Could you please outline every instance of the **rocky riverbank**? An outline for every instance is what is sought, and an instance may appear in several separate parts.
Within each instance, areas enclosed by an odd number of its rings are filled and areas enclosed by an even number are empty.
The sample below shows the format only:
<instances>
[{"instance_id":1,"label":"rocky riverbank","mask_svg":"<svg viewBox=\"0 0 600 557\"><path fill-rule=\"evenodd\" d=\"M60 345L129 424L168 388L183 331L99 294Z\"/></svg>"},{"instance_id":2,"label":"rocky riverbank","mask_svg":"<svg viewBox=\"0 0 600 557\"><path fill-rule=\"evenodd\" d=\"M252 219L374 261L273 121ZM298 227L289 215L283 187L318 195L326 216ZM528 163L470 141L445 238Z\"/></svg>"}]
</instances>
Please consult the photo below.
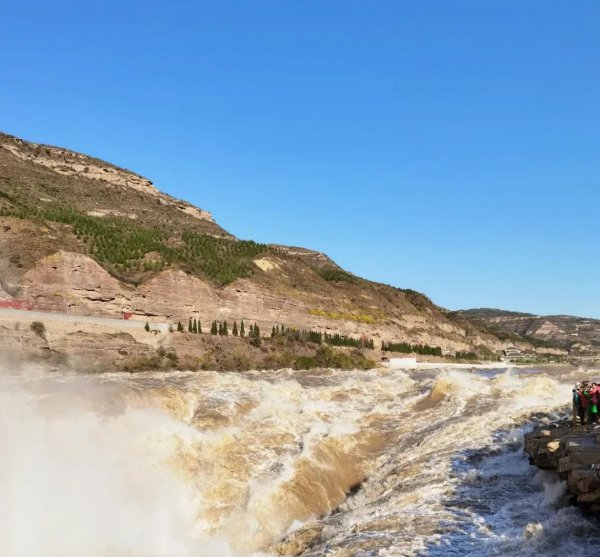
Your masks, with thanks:
<instances>
[{"instance_id":1,"label":"rocky riverbank","mask_svg":"<svg viewBox=\"0 0 600 557\"><path fill-rule=\"evenodd\" d=\"M529 456L530 463L544 470L556 470L561 477L567 481L569 491L576 499L578 503L593 513L600 514L600 425L594 426L573 426L570 421L564 421L547 426L538 427L525 436L525 451Z\"/></svg>"}]
</instances>

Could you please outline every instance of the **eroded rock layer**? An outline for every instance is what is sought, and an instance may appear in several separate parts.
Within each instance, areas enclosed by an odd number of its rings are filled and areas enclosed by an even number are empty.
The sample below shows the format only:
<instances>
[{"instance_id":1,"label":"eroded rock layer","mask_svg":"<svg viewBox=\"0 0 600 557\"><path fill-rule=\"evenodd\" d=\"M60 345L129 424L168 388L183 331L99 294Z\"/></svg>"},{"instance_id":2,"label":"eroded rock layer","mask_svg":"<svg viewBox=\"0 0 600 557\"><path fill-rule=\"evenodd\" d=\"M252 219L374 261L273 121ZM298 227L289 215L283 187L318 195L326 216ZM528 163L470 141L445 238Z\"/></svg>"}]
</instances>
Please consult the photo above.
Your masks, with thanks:
<instances>
[{"instance_id":1,"label":"eroded rock layer","mask_svg":"<svg viewBox=\"0 0 600 557\"><path fill-rule=\"evenodd\" d=\"M206 333L212 321L257 323L264 335L275 326L373 339L378 349L383 341L439 348L444 356L453 356L458 352L483 358L496 357L505 344L462 319L452 315L420 293L376 283L345 272L323 253L303 248L240 241L216 224L209 213L159 191L150 180L130 171L92 157L61 148L29 142L0 133L0 301L26 305L33 310L74 315L119 318L127 314L132 320L186 324L190 318L200 320Z\"/></svg>"},{"instance_id":2,"label":"eroded rock layer","mask_svg":"<svg viewBox=\"0 0 600 557\"><path fill-rule=\"evenodd\" d=\"M525 436L525 452L529 455L530 463L535 465L544 470L555 470L567 481L569 492L576 497L577 502L588 507L592 511L596 513L600 512L600 426L573 426L570 422L566 421L552 425L538 428Z\"/></svg>"}]
</instances>

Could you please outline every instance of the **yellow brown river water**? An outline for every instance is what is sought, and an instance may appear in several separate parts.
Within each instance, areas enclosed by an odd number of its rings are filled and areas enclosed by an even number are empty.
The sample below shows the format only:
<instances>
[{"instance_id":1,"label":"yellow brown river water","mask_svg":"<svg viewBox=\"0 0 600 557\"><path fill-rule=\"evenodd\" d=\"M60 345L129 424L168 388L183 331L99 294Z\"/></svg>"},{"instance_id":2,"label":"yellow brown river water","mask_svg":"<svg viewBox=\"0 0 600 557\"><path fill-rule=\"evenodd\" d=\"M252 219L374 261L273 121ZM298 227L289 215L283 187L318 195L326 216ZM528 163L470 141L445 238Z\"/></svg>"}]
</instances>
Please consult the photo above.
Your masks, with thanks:
<instances>
[{"instance_id":1,"label":"yellow brown river water","mask_svg":"<svg viewBox=\"0 0 600 557\"><path fill-rule=\"evenodd\" d=\"M297 555L305 557L394 556L600 556L600 528L596 522L568 504L564 483L552 474L531 468L522 452L522 434L535 423L553 420L568 411L572 383L595 374L585 370L553 369L432 367L402 370L219 373L215 372L88 375L5 365L0 376L0 557L235 557Z\"/></svg>"}]
</instances>

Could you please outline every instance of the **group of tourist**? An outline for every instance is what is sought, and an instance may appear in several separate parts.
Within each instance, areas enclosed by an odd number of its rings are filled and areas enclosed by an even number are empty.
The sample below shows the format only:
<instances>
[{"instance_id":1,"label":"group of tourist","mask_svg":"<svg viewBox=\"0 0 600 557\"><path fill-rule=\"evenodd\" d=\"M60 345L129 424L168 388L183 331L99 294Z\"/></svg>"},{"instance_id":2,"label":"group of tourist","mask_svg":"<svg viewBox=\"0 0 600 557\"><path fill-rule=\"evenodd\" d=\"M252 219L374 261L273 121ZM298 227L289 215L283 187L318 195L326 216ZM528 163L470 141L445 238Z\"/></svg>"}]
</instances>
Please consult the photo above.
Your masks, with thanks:
<instances>
[{"instance_id":1,"label":"group of tourist","mask_svg":"<svg viewBox=\"0 0 600 557\"><path fill-rule=\"evenodd\" d=\"M580 425L588 423L598 423L599 419L598 408L600 405L600 384L594 382L584 381L576 384L573 390L573 398L574 422L578 416Z\"/></svg>"}]
</instances>

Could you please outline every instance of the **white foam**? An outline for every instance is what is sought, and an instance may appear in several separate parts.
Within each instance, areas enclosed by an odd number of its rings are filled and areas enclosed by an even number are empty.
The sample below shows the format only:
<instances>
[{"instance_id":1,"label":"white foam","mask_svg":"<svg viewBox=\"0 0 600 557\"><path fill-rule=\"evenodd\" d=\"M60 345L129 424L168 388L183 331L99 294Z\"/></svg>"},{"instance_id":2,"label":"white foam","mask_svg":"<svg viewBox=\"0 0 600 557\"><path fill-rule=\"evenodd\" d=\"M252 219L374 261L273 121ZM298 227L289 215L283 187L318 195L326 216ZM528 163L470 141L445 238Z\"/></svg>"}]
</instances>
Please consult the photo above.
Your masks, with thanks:
<instances>
[{"instance_id":1,"label":"white foam","mask_svg":"<svg viewBox=\"0 0 600 557\"><path fill-rule=\"evenodd\" d=\"M328 442L352 456L357 443L375 426L395 440L378 459L364 465L370 476L358 493L325 526L322 544L359 544L361 536L373 543L381 537L380 555L412 555L438 540L440 548L452 547L448 537L430 534L444 522L449 532L468 527L468 537L483 557L488 543L505 556L526 539L542 554L554 530L571 528L577 515L555 510L562 500L565 485L542 472L534 477L539 489L521 502L509 497L491 518L475 508L453 511L444 504L453 500L462 485L500 482L500 498L506 486L534 476L521 452L489 457L457 479L453 467L476 450L496 449L515 441L519 435L490 437L497 429L513 426L532 412L556 408L569 402L569 386L549 376L508 370L503 373L479 373L474 366L434 366L408 371L380 369L363 372L329 372L312 376L296 375L291 371L239 374L197 373L141 374L134 377L115 374L92 378L38 372L24 376L0 377L0 500L0 556L5 557L206 557L247 555L310 521L310 507L294 515L289 487L306 471L321 471L333 483L337 472L329 459L318 460ZM368 530L370 521L389 520L390 527ZM396 549L383 547L386 538L398 539ZM530 505L531 513L522 521L523 505ZM315 493L324 487L308 483Z\"/></svg>"},{"instance_id":2,"label":"white foam","mask_svg":"<svg viewBox=\"0 0 600 557\"><path fill-rule=\"evenodd\" d=\"M102 416L90 411L80 414L73 420L68 406L63 409L50 404L47 398L39 399L29 393L0 393L0 429L2 441L0 445L0 555L7 557L82 557L134 556L153 557L188 557L202 551L206 555L228 555L226 544L203 538L196 529L197 495L177 476L165 461L174 441L182 432L182 425L163 412L152 410L127 410L118 416ZM39 410L42 399L46 406Z\"/></svg>"}]
</instances>

